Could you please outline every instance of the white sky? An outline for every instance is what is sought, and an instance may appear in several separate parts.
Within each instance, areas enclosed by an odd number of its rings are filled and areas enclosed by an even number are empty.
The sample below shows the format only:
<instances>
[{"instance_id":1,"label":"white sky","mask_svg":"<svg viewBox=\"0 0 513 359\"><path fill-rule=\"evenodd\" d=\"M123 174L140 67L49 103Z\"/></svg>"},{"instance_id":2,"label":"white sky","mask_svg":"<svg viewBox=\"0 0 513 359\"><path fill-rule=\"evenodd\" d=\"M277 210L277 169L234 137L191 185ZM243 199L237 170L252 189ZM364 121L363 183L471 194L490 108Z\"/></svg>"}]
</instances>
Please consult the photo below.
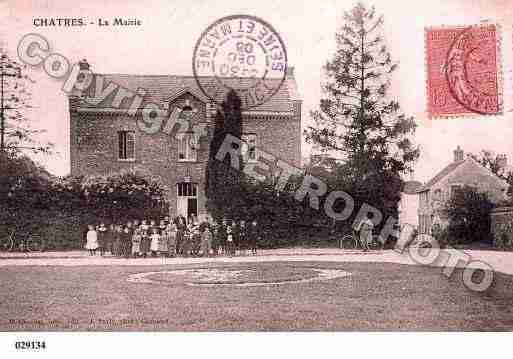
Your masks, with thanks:
<instances>
[{"instance_id":1,"label":"white sky","mask_svg":"<svg viewBox=\"0 0 513 359\"><path fill-rule=\"evenodd\" d=\"M415 178L425 182L452 159L452 151L459 143L465 151L477 152L484 149L507 153L511 163L513 155L513 81L512 77L513 51L513 0L470 0L388 1L377 0L366 2L376 6L377 11L385 15L385 35L393 59L400 63L393 79L392 95L397 97L405 114L414 116L419 126L415 139L421 147L422 153L416 168ZM272 24L281 35L287 47L289 62L294 67L299 90L303 97L303 127L310 123L309 111L317 107L320 96L320 84L323 80L322 66L334 51L334 33L340 24L343 11L351 8L355 2L344 0L320 0L307 2L266 0L250 1L154 0L120 1L92 0L82 2L39 0L0 2L0 38L4 38L12 54L23 34L37 33L47 37L54 51L62 54L74 62L86 57L95 72L110 73L192 75L191 59L194 46L202 31L220 17L235 14L248 14L257 16ZM484 20L500 24L502 28L502 61L505 115L497 117L439 120L428 120L426 113L426 91L424 55L424 26L457 25L471 25ZM48 129L44 138L56 144L55 149L58 153L50 157L37 157L54 174L63 175L69 173L69 118L66 95L60 90L62 83L49 78L41 69L32 69L31 74L37 82L33 89L33 103L37 108L30 114L35 127ZM96 22L99 17L111 21L113 17L139 18L143 26L122 28L97 26L44 28L31 25L34 17L80 17ZM302 156L308 156L310 148L306 144Z\"/></svg>"}]
</instances>

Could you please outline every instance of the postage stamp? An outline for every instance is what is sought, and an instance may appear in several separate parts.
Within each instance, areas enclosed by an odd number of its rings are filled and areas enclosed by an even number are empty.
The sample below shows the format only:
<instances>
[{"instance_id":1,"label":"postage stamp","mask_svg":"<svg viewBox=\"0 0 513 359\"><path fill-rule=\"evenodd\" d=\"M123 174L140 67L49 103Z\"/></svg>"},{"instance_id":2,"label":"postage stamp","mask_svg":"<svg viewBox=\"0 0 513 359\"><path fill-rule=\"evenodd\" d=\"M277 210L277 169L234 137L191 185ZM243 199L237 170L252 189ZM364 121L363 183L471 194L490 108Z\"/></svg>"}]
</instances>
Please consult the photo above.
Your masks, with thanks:
<instances>
[{"instance_id":1,"label":"postage stamp","mask_svg":"<svg viewBox=\"0 0 513 359\"><path fill-rule=\"evenodd\" d=\"M277 93L285 80L287 64L287 54L285 45L279 34L270 24L259 18L247 15L232 15L217 20L204 31L196 43L193 56L193 73L199 87L206 96L217 103L224 101L227 93L232 90L236 91L241 100L241 107L245 109L259 106Z\"/></svg>"},{"instance_id":2,"label":"postage stamp","mask_svg":"<svg viewBox=\"0 0 513 359\"><path fill-rule=\"evenodd\" d=\"M451 117L480 115L496 115L502 112L501 93L499 46L500 44L497 25L492 24L478 26L443 28L426 28L427 104L429 118Z\"/></svg>"}]
</instances>

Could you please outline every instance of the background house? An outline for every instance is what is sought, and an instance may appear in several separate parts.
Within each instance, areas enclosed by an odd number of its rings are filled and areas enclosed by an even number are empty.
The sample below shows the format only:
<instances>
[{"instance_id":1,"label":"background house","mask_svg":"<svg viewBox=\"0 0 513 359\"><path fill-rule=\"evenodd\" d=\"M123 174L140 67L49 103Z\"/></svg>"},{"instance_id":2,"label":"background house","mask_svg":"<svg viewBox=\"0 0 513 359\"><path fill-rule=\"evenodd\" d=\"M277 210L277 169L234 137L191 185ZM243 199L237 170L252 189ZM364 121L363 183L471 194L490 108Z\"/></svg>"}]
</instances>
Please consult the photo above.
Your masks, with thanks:
<instances>
[{"instance_id":1,"label":"background house","mask_svg":"<svg viewBox=\"0 0 513 359\"><path fill-rule=\"evenodd\" d=\"M202 218L206 216L205 201L205 174L209 156L209 147L217 109L215 103L206 97L198 87L195 78L190 76L148 75L94 74L92 83L85 91L69 95L71 176L101 175L133 167L142 168L153 175L160 177L169 190L167 196L170 206L171 215L181 214L187 216L194 214ZM259 150L263 150L296 167L301 165L301 100L298 93L293 68L289 66L284 82L277 93L262 105L242 111L243 140L248 144L246 161L256 161ZM206 127L210 135L197 138L188 131L177 135L163 131L152 134L139 130L138 125L142 117L141 109L149 102L160 106L155 115L164 117L162 127L165 128L170 114L178 112L181 119L185 119L191 128L197 125ZM115 91L100 102L95 103L93 93L101 76L104 90L112 83L134 93L143 88L146 92L136 114L129 115L132 98L124 98L114 106L117 97ZM84 72L89 70L89 64L83 60L80 65ZM212 86L220 86L214 76L211 80Z\"/></svg>"},{"instance_id":2,"label":"background house","mask_svg":"<svg viewBox=\"0 0 513 359\"><path fill-rule=\"evenodd\" d=\"M429 181L418 191L419 201L418 217L420 233L430 233L433 223L439 223L442 227L448 224L446 219L442 212L444 205L454 192L466 186L475 187L478 191L487 193L488 197L492 202L497 203L507 198L508 183L494 174L487 168L483 166L475 160L469 155L465 155L464 151L458 146L454 153L453 161L445 167ZM507 166L507 161L504 155L501 166Z\"/></svg>"}]
</instances>

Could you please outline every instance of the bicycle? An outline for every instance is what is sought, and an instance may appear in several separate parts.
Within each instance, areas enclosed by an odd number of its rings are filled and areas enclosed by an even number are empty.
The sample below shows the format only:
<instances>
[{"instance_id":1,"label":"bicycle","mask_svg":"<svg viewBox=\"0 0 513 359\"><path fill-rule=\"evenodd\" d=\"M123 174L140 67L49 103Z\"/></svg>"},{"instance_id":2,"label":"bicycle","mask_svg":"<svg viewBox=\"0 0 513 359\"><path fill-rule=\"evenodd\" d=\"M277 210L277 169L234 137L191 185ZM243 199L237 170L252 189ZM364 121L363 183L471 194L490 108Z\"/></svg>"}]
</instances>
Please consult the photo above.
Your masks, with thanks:
<instances>
[{"instance_id":1,"label":"bicycle","mask_svg":"<svg viewBox=\"0 0 513 359\"><path fill-rule=\"evenodd\" d=\"M343 249L356 249L360 248L360 245L358 237L356 233L352 231L352 233L344 235L340 240L340 248Z\"/></svg>"},{"instance_id":2,"label":"bicycle","mask_svg":"<svg viewBox=\"0 0 513 359\"><path fill-rule=\"evenodd\" d=\"M14 245L14 238L15 230L12 230L9 235L10 236L4 237L0 237L0 251L4 252L9 251L9 252L13 250L12 249Z\"/></svg>"},{"instance_id":3,"label":"bicycle","mask_svg":"<svg viewBox=\"0 0 513 359\"><path fill-rule=\"evenodd\" d=\"M10 236L3 238L0 242L0 251L5 251L9 252L18 251L22 252L43 251L43 245L41 237L37 235L29 233L24 236L16 236L16 231L12 230Z\"/></svg>"},{"instance_id":4,"label":"bicycle","mask_svg":"<svg viewBox=\"0 0 513 359\"><path fill-rule=\"evenodd\" d=\"M357 233L353 231L351 234L347 234L342 237L340 241L340 249L364 249L360 241L359 237ZM379 236L380 235L372 235L372 241L368 245L368 249L375 249L377 250L382 249L383 244Z\"/></svg>"}]
</instances>

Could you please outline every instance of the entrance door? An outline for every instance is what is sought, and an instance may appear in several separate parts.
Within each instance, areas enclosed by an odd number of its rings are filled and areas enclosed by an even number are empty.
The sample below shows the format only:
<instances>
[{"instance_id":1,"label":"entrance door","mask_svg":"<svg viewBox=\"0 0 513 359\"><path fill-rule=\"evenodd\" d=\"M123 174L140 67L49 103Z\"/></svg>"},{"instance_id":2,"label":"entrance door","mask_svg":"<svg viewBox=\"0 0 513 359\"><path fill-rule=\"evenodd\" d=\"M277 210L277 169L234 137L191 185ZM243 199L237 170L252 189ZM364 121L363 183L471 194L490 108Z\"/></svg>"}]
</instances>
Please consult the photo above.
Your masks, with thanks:
<instances>
[{"instance_id":1,"label":"entrance door","mask_svg":"<svg viewBox=\"0 0 513 359\"><path fill-rule=\"evenodd\" d=\"M187 218L192 214L193 214L197 217L198 216L197 205L197 198L188 198L188 205L187 212L188 216Z\"/></svg>"},{"instance_id":2,"label":"entrance door","mask_svg":"<svg viewBox=\"0 0 513 359\"><path fill-rule=\"evenodd\" d=\"M197 200L197 184L188 182L177 183L177 214L182 215L188 219L191 214L198 215Z\"/></svg>"}]
</instances>

